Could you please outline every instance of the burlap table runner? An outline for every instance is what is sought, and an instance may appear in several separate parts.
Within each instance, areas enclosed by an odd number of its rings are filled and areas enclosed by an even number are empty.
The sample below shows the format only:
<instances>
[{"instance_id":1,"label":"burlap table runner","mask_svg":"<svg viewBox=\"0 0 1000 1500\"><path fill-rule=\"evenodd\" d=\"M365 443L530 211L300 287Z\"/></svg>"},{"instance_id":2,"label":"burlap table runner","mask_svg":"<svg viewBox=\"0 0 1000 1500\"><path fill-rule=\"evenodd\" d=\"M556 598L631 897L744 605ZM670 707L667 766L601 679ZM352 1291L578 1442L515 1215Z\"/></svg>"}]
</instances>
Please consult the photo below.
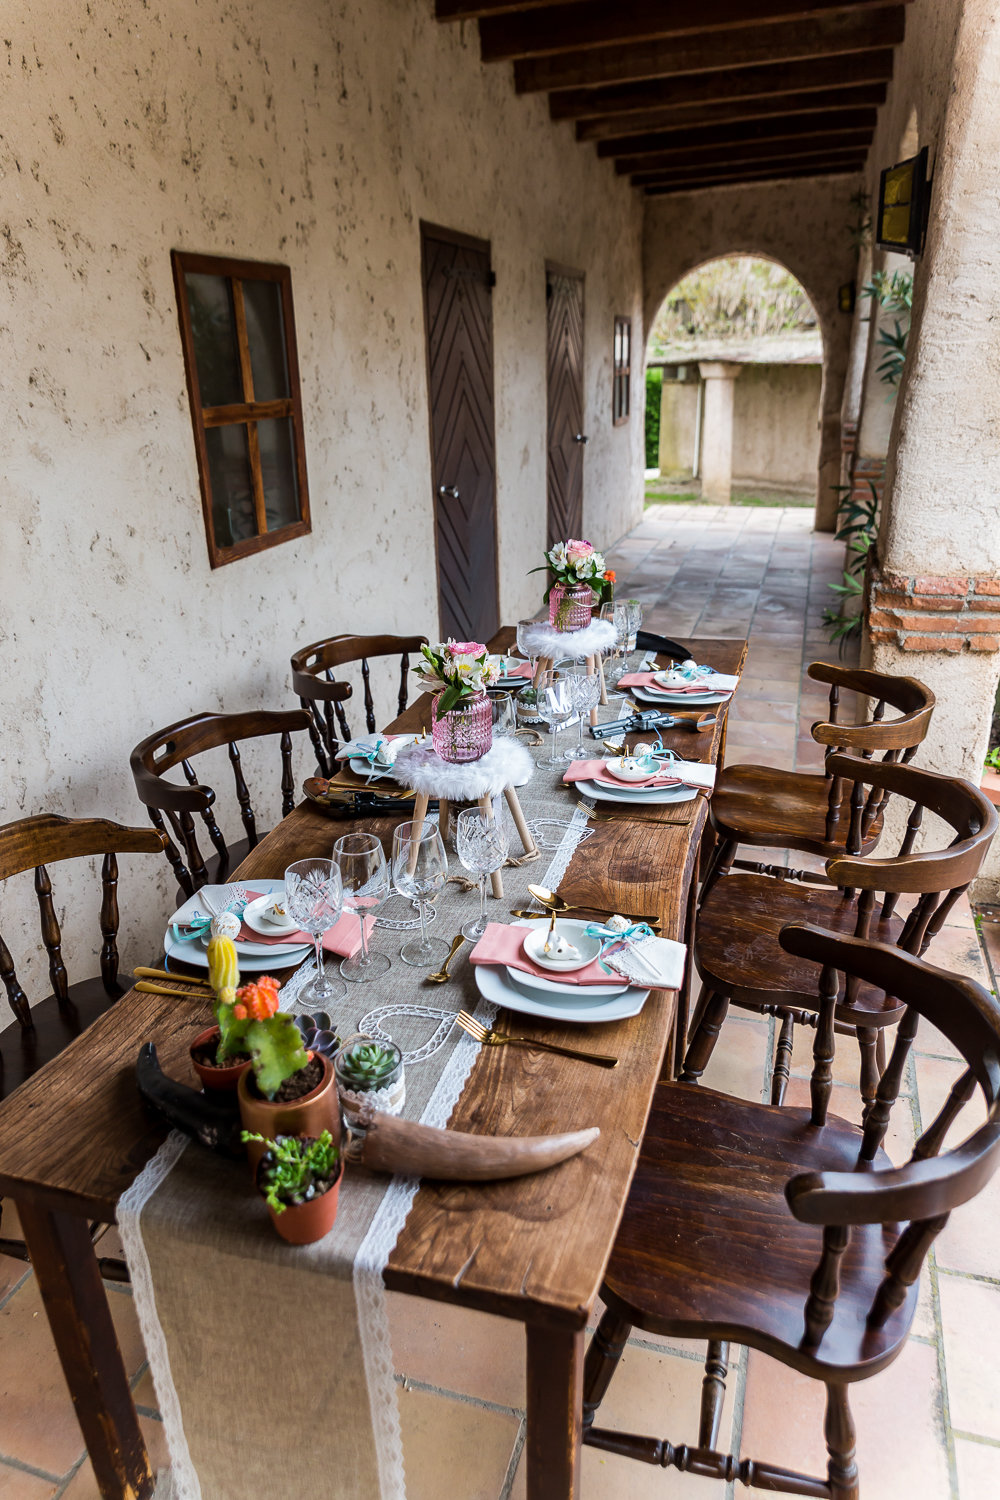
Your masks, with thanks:
<instances>
[{"instance_id":1,"label":"burlap table runner","mask_svg":"<svg viewBox=\"0 0 1000 1500\"><path fill-rule=\"evenodd\" d=\"M119 1225L171 1457L175 1500L376 1500L405 1500L401 1439L382 1274L419 1185L418 1180L379 1177L351 1165L342 1182L337 1221L331 1233L315 1246L290 1247L277 1237L246 1169L174 1134L119 1204ZM453 982L435 988L399 959L400 933L382 931L373 942L393 958L390 971L374 983L349 986L349 995L330 1010L343 1037L355 1031L364 1012L381 1004L419 1004L472 1011L489 1024L495 1010L477 993L467 944L452 964ZM563 819L570 825L558 849L525 866L504 869L504 901L490 900L490 919L509 920L509 907L529 904L528 882L558 887L587 823L575 790L561 785L562 768L539 767L520 793L525 816ZM479 1048L455 1027L440 1052L407 1070L405 1117L444 1127L455 1107ZM438 899L433 934L450 939L476 910L479 895L450 883ZM405 1052L426 1040L436 1023L425 1018L385 1025ZM284 1007L297 1011L296 994L311 972L311 961L285 986ZM450 852L451 873L465 873ZM602 716L616 717L614 704Z\"/></svg>"}]
</instances>

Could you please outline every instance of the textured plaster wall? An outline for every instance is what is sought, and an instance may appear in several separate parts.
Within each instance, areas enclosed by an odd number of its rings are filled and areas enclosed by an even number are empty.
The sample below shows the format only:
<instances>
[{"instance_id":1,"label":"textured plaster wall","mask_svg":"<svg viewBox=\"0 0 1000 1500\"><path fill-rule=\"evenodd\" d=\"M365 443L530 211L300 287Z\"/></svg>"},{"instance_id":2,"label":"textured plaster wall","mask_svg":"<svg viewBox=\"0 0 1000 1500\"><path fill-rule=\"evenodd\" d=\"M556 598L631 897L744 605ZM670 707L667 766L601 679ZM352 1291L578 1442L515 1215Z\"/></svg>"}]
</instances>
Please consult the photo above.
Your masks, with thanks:
<instances>
[{"instance_id":1,"label":"textured plaster wall","mask_svg":"<svg viewBox=\"0 0 1000 1500\"><path fill-rule=\"evenodd\" d=\"M743 367L734 389L733 440L732 464L734 480L806 487L815 483L819 458L822 369L817 365L764 365L748 364Z\"/></svg>"},{"instance_id":2,"label":"textured plaster wall","mask_svg":"<svg viewBox=\"0 0 1000 1500\"><path fill-rule=\"evenodd\" d=\"M647 208L643 251L646 324L649 328L667 292L686 273L710 259L729 254L761 255L780 262L803 284L816 310L824 343L824 375L817 494L817 526L832 530L837 506L832 487L840 482L840 413L850 345L851 320L837 309L837 289L855 276L856 256L847 228L853 218L849 199L858 186L857 177L845 176L706 190L651 200Z\"/></svg>"},{"instance_id":3,"label":"textured plaster wall","mask_svg":"<svg viewBox=\"0 0 1000 1500\"><path fill-rule=\"evenodd\" d=\"M340 630L437 632L419 232L421 218L491 240L493 249L497 480L502 617L512 619L536 606L539 584L524 575L539 559L545 532L545 258L586 271L586 531L605 544L627 531L642 509L643 423L611 427L612 317L629 313L641 347L641 202L537 100L517 100L506 68L483 69L474 28L436 25L430 0L369 0L368 4L195 0L130 5L94 0L84 9L42 0L6 9L2 38L0 406L3 704L0 821L44 810L144 822L127 769L128 750L149 731L195 711L292 706L287 660L294 647ZM313 522L312 535L215 571L209 571L169 259L171 247L285 262L292 268ZM127 957L151 958L170 902L165 860L157 887L138 857L122 861ZM94 951L97 899L82 911L83 877L56 886L69 940ZM33 897L5 898L3 928L12 946L22 946ZM275 753L248 758L251 776L268 769L264 827L277 811ZM295 770L311 769L303 746Z\"/></svg>"}]
</instances>

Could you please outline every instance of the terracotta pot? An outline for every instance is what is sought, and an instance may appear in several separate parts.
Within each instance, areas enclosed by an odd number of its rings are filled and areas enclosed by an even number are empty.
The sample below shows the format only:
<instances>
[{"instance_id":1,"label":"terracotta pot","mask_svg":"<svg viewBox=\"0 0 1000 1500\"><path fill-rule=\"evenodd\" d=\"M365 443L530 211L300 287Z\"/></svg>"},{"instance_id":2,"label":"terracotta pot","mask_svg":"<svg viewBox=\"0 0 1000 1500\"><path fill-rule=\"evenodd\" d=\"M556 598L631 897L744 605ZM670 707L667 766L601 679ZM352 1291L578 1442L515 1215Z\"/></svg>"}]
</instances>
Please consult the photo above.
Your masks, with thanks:
<instances>
[{"instance_id":1,"label":"terracotta pot","mask_svg":"<svg viewBox=\"0 0 1000 1500\"><path fill-rule=\"evenodd\" d=\"M981 789L994 806L1000 807L1000 773L986 766L981 773Z\"/></svg>"},{"instance_id":2,"label":"terracotta pot","mask_svg":"<svg viewBox=\"0 0 1000 1500\"><path fill-rule=\"evenodd\" d=\"M340 1173L335 1183L326 1192L304 1204L287 1206L280 1215L268 1206L268 1211L275 1229L280 1237L289 1243L297 1245L310 1244L324 1237L333 1226L337 1214L339 1190L343 1175L342 1162Z\"/></svg>"},{"instance_id":3,"label":"terracotta pot","mask_svg":"<svg viewBox=\"0 0 1000 1500\"><path fill-rule=\"evenodd\" d=\"M294 1101L286 1103L272 1102L254 1095L249 1088L254 1074L249 1069L240 1076L237 1090L241 1119L245 1130L263 1135L267 1140L274 1140L280 1135L317 1137L327 1129L338 1148L341 1140L341 1116L333 1066L328 1057L320 1056L324 1073L321 1082L309 1093ZM247 1149L251 1167L254 1172L265 1147L259 1143L249 1143Z\"/></svg>"},{"instance_id":4,"label":"terracotta pot","mask_svg":"<svg viewBox=\"0 0 1000 1500\"><path fill-rule=\"evenodd\" d=\"M231 1092L236 1091L240 1077L251 1065L249 1059L236 1062L224 1067L208 1067L194 1056L195 1051L210 1041L217 1042L220 1034L219 1026L213 1026L200 1033L191 1044L191 1059L192 1065L202 1084L203 1088L209 1091L220 1091Z\"/></svg>"}]
</instances>

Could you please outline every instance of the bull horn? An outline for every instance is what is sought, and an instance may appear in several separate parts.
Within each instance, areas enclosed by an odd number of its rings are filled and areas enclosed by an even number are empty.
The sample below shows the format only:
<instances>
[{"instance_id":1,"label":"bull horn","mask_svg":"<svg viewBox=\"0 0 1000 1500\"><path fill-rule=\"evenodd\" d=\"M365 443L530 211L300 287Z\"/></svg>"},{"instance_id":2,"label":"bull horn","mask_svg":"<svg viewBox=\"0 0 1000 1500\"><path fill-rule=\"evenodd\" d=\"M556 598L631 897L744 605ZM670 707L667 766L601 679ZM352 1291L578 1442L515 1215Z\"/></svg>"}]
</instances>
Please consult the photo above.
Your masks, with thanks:
<instances>
[{"instance_id":1,"label":"bull horn","mask_svg":"<svg viewBox=\"0 0 1000 1500\"><path fill-rule=\"evenodd\" d=\"M571 1132L530 1137L483 1136L432 1127L380 1113L369 1106L361 1111L359 1122L365 1133L358 1157L363 1165L372 1170L441 1180L484 1181L524 1176L548 1168L582 1152L600 1136L599 1126Z\"/></svg>"}]
</instances>

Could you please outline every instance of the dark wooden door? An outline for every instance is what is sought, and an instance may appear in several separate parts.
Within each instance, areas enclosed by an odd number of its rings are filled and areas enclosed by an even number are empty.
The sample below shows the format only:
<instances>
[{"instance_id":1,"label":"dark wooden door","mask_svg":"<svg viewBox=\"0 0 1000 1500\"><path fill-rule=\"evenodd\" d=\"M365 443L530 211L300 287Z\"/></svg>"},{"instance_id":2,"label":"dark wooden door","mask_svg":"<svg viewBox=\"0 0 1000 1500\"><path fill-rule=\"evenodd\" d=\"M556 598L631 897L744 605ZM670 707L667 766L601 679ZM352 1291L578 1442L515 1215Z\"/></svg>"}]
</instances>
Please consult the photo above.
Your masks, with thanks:
<instances>
[{"instance_id":1,"label":"dark wooden door","mask_svg":"<svg viewBox=\"0 0 1000 1500\"><path fill-rule=\"evenodd\" d=\"M584 276L549 267L547 271L547 400L548 422L547 469L547 546L582 534L583 460L587 439L583 426L583 348Z\"/></svg>"},{"instance_id":2,"label":"dark wooden door","mask_svg":"<svg viewBox=\"0 0 1000 1500\"><path fill-rule=\"evenodd\" d=\"M423 267L428 358L431 439L441 633L462 640L488 641L499 626L497 571L491 274L489 244L422 225Z\"/></svg>"}]
</instances>

